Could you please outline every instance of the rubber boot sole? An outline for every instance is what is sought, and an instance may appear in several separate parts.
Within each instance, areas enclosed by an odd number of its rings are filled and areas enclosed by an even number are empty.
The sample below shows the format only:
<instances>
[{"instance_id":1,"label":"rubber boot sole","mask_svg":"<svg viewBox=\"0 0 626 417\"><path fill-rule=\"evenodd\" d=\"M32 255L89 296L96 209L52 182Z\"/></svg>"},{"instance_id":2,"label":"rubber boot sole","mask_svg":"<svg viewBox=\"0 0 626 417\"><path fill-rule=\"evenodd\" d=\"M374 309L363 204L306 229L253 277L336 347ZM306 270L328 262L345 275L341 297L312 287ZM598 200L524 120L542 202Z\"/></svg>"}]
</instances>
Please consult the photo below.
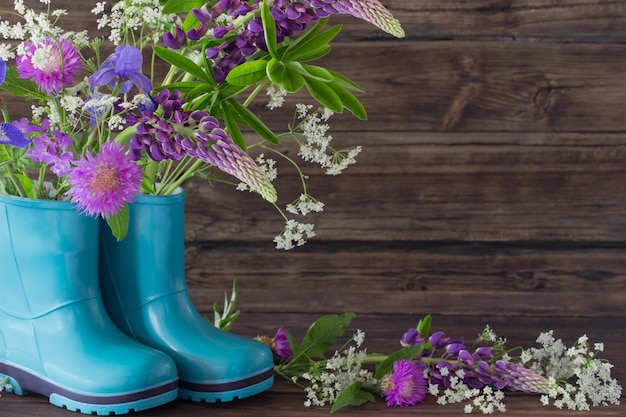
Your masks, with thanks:
<instances>
[{"instance_id":1,"label":"rubber boot sole","mask_svg":"<svg viewBox=\"0 0 626 417\"><path fill-rule=\"evenodd\" d=\"M255 376L241 380L228 383L214 384L202 384L179 381L179 391L178 398L198 402L216 403L217 402L227 402L256 395L272 387L274 379L273 369L268 370Z\"/></svg>"},{"instance_id":2,"label":"rubber boot sole","mask_svg":"<svg viewBox=\"0 0 626 417\"><path fill-rule=\"evenodd\" d=\"M10 386L5 388L6 392L22 396L34 393L48 397L51 404L68 410L85 414L110 415L118 415L150 409L174 401L178 396L178 381L173 381L169 383L143 391L114 395L92 395L80 393L61 387L46 379L22 368L12 365L0 360L0 380L7 378Z\"/></svg>"}]
</instances>

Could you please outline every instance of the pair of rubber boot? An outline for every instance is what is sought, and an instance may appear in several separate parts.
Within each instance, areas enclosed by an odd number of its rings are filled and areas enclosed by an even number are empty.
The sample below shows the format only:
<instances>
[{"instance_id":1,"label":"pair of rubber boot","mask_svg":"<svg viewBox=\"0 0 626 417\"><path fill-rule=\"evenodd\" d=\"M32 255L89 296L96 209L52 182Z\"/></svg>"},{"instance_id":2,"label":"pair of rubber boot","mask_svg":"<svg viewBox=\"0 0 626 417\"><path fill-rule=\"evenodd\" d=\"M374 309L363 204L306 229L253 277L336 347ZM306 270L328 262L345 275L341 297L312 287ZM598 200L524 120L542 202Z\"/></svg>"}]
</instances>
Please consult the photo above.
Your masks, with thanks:
<instances>
[{"instance_id":1,"label":"pair of rubber boot","mask_svg":"<svg viewBox=\"0 0 626 417\"><path fill-rule=\"evenodd\" d=\"M273 384L273 364L271 351L261 343L216 329L196 312L189 297L184 274L184 195L182 191L175 195L163 197L141 196L131 205L129 234L118 243L104 222L79 214L71 203L0 197L0 381L8 377L9 391L22 396L31 392L47 396L53 405L88 414L109 415L144 410L164 404L178 398L210 402L228 401L254 395L268 389Z\"/></svg>"}]
</instances>

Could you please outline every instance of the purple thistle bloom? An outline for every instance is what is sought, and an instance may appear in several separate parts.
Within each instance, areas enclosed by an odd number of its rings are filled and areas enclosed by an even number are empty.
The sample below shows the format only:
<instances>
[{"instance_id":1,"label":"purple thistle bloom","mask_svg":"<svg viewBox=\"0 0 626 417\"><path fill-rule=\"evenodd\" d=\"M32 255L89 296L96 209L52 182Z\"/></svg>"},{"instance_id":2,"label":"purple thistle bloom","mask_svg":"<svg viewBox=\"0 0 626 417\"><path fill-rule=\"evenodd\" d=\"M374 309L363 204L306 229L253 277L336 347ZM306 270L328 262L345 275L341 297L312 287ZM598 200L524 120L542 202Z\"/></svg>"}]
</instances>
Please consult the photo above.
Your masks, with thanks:
<instances>
[{"instance_id":1,"label":"purple thistle bloom","mask_svg":"<svg viewBox=\"0 0 626 417\"><path fill-rule=\"evenodd\" d=\"M290 344L285 331L284 327L280 327L277 331L273 339L276 354L285 362L289 360L293 354Z\"/></svg>"},{"instance_id":2,"label":"purple thistle bloom","mask_svg":"<svg viewBox=\"0 0 626 417\"><path fill-rule=\"evenodd\" d=\"M426 395L427 389L427 385L423 370L419 365L412 361L408 360L395 361L393 367L393 371L382 380L381 387L386 399L386 404L388 407L397 406L408 406L417 404L423 401Z\"/></svg>"},{"instance_id":3,"label":"purple thistle bloom","mask_svg":"<svg viewBox=\"0 0 626 417\"><path fill-rule=\"evenodd\" d=\"M72 187L68 192L72 201L77 204L77 208L91 216L99 215L106 219L115 214L126 204L134 201L134 195L138 192L142 178L141 168L126 155L123 148L115 142L107 142L102 147L100 154L94 156L87 150L85 157L74 163L78 166L68 174L68 179Z\"/></svg>"},{"instance_id":4,"label":"purple thistle bloom","mask_svg":"<svg viewBox=\"0 0 626 417\"><path fill-rule=\"evenodd\" d=\"M11 145L18 148L23 148L30 144L30 142L24 135L19 128L12 124L6 123L0 123L0 145Z\"/></svg>"},{"instance_id":5,"label":"purple thistle bloom","mask_svg":"<svg viewBox=\"0 0 626 417\"><path fill-rule=\"evenodd\" d=\"M117 46L114 54L110 55L102 64L99 70L94 73L89 79L90 83L94 86L102 86L108 84L113 88L115 84L127 80L122 83L120 91L127 94L133 84L146 93L150 92L152 86L149 78L141 73L143 58L139 49L129 46Z\"/></svg>"},{"instance_id":6,"label":"purple thistle bloom","mask_svg":"<svg viewBox=\"0 0 626 417\"><path fill-rule=\"evenodd\" d=\"M80 57L74 45L62 38L52 40L49 36L36 43L29 41L24 43L24 53L16 57L16 67L20 78L29 79L35 83L41 91L48 93L59 93L65 85L72 85L75 76L79 73L82 66Z\"/></svg>"}]
</instances>

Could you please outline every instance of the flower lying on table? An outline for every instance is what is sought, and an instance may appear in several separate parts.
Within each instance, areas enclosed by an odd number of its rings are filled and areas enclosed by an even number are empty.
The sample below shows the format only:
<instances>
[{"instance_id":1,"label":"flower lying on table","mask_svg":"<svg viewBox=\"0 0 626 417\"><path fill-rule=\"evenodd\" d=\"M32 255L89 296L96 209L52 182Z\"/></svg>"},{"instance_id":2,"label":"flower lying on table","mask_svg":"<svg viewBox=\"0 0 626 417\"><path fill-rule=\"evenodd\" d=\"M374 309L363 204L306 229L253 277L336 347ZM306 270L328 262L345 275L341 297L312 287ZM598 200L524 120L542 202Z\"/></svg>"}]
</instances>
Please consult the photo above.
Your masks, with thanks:
<instances>
[{"instance_id":1,"label":"flower lying on table","mask_svg":"<svg viewBox=\"0 0 626 417\"><path fill-rule=\"evenodd\" d=\"M587 337L583 335L569 348L550 331L536 338L540 346L527 349L507 349L504 339L498 338L488 325L470 347L460 338L453 338L440 331L430 333L431 315L427 316L414 328L408 330L400 340L401 348L391 355L369 354L362 347L365 335L360 329L328 359L325 355L343 335L354 316L353 312L340 315L323 316L314 322L300 342L281 327L274 338L261 337L276 353L275 372L303 388L306 394L305 406L331 406L331 413L347 406L356 406L376 401L375 395L383 396L388 406L411 406L421 403L428 394L436 397L438 405L464 403L464 413L479 412L489 415L495 411L506 411L504 400L506 390L540 394L541 404L576 410L588 410L594 406L619 404L622 388L611 376L612 364L596 356L604 349L600 342L591 346ZM513 356L513 351L519 351L519 355ZM286 339L289 343L288 349L284 344Z\"/></svg>"},{"instance_id":2,"label":"flower lying on table","mask_svg":"<svg viewBox=\"0 0 626 417\"><path fill-rule=\"evenodd\" d=\"M257 192L279 210L287 225L275 240L277 248L290 249L314 235L312 224L299 223L277 207L277 193L271 181L276 177L275 162L257 152L256 158L247 152L261 149L287 159L295 168L303 184L302 196L286 208L287 213L303 215L322 210L323 204L307 193L306 176L295 161L276 148L284 138L292 138L300 145L299 156L305 161L317 163L333 176L354 162L360 148L338 150L332 147L327 122L333 113L347 111L364 120L367 112L352 92L363 92L357 85L341 74L310 63L331 52L329 44L341 30L341 25L326 27L330 15L347 14L364 20L397 37L405 36L400 24L378 0L119 0L110 6L103 2L93 2L98 30L108 29L108 39L90 38L90 33L65 31L58 26L68 11L51 9L51 0L39 0L39 7L28 7L24 0L14 0L14 11L1 11L0 35L11 42L0 45L0 87L12 94L33 101L31 118L11 120L6 102L2 102L4 122L0 124L0 193L35 199L72 199L80 211L105 218L119 240L126 234L129 204L137 193L168 195L190 177L238 184L239 189ZM269 96L269 108L281 107L285 96L305 89L322 107L302 103L294 109L296 123L285 133L274 133L249 107L263 89ZM166 70L164 77L157 77L160 69ZM20 21L5 21L5 15Z\"/></svg>"},{"instance_id":3,"label":"flower lying on table","mask_svg":"<svg viewBox=\"0 0 626 417\"><path fill-rule=\"evenodd\" d=\"M8 377L3 378L5 379L0 380L0 392L4 391L3 390L12 388L9 382Z\"/></svg>"}]
</instances>

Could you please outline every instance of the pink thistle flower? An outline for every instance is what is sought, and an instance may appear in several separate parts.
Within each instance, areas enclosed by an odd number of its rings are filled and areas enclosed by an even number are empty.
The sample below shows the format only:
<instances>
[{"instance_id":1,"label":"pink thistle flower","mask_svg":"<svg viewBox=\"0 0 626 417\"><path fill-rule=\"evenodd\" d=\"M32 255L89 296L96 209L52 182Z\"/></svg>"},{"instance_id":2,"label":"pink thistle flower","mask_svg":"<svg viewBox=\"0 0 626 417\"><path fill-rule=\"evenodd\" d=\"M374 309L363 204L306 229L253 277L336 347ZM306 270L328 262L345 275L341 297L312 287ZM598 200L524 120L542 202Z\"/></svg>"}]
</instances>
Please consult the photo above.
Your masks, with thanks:
<instances>
[{"instance_id":1,"label":"pink thistle flower","mask_svg":"<svg viewBox=\"0 0 626 417\"><path fill-rule=\"evenodd\" d=\"M72 187L68 193L71 197L71 201L76 203L78 209L92 216L99 215L106 219L115 214L126 204L134 201L134 195L138 192L142 178L141 168L131 160L130 156L125 155L124 149L118 144L114 142L108 142L103 145L100 154L93 156L88 150L85 156L74 163L78 166L67 176Z\"/></svg>"},{"instance_id":2,"label":"pink thistle flower","mask_svg":"<svg viewBox=\"0 0 626 417\"><path fill-rule=\"evenodd\" d=\"M24 50L23 54L18 55L16 59L16 66L20 78L29 79L38 85L40 90L49 93L59 93L65 85L72 85L75 76L79 73L82 66L80 57L75 46L68 41L62 38L54 39L47 37L36 43L30 41L24 42Z\"/></svg>"},{"instance_id":3,"label":"pink thistle flower","mask_svg":"<svg viewBox=\"0 0 626 417\"><path fill-rule=\"evenodd\" d=\"M394 362L393 371L382 380L381 386L386 398L386 405L389 407L414 405L423 401L426 395L427 385L422 368L414 362L409 360L402 360Z\"/></svg>"}]
</instances>

